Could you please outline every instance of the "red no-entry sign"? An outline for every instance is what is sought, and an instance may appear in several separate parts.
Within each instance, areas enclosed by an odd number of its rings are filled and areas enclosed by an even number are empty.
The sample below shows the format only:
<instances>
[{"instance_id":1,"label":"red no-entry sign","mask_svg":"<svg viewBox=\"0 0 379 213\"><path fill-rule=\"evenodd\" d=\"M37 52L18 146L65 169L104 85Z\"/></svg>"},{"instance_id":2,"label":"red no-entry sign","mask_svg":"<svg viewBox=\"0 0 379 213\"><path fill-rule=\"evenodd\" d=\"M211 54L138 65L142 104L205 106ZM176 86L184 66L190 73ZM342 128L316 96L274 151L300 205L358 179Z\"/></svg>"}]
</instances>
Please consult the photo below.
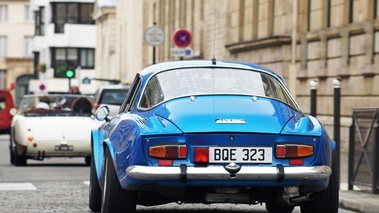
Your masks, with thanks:
<instances>
[{"instance_id":1,"label":"red no-entry sign","mask_svg":"<svg viewBox=\"0 0 379 213\"><path fill-rule=\"evenodd\" d=\"M184 29L179 29L181 30L176 31L173 38L175 45L179 47L179 48L183 48L187 47L191 44L192 38L192 36L190 32Z\"/></svg>"}]
</instances>

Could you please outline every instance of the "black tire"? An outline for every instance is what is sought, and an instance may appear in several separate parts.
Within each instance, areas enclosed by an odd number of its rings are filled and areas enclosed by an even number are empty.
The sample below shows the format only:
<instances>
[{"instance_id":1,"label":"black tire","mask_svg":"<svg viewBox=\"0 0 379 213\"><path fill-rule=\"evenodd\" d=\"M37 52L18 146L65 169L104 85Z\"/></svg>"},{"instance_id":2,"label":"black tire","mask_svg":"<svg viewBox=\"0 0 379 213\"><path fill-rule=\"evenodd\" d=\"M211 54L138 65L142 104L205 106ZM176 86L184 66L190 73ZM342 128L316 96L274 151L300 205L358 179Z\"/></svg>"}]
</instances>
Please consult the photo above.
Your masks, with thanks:
<instances>
[{"instance_id":1,"label":"black tire","mask_svg":"<svg viewBox=\"0 0 379 213\"><path fill-rule=\"evenodd\" d=\"M327 213L338 213L339 203L339 185L338 174L339 172L336 163L333 163L332 170L332 174L331 174L328 187L323 191L319 192L316 193L315 200L311 201L303 202L305 203L300 206L301 208L301 212L304 213L320 213L318 212Z\"/></svg>"},{"instance_id":2,"label":"black tire","mask_svg":"<svg viewBox=\"0 0 379 213\"><path fill-rule=\"evenodd\" d=\"M90 166L91 165L91 161L92 157L90 156L86 156L85 158L85 162L87 166Z\"/></svg>"},{"instance_id":3,"label":"black tire","mask_svg":"<svg viewBox=\"0 0 379 213\"><path fill-rule=\"evenodd\" d=\"M274 203L266 203L266 210L271 213L290 213L294 210L294 206L286 206L278 205Z\"/></svg>"},{"instance_id":4,"label":"black tire","mask_svg":"<svg viewBox=\"0 0 379 213\"><path fill-rule=\"evenodd\" d=\"M89 194L89 208L94 212L100 212L101 210L101 191L100 184L99 184L96 172L95 163L93 157L91 161L90 173L90 177Z\"/></svg>"},{"instance_id":5,"label":"black tire","mask_svg":"<svg viewBox=\"0 0 379 213\"><path fill-rule=\"evenodd\" d=\"M14 165L15 165L15 161L14 152L12 150L11 145L9 146L10 156L10 163Z\"/></svg>"},{"instance_id":6,"label":"black tire","mask_svg":"<svg viewBox=\"0 0 379 213\"><path fill-rule=\"evenodd\" d=\"M121 186L119 182L113 162L110 154L107 149L104 157L105 159L104 167L103 188L101 207L101 212L114 213L118 212L131 213L136 213L136 192L134 191L124 190Z\"/></svg>"},{"instance_id":7,"label":"black tire","mask_svg":"<svg viewBox=\"0 0 379 213\"><path fill-rule=\"evenodd\" d=\"M18 155L16 150L14 150L13 153L14 154L13 157L14 165L17 166L26 166L27 162L27 161L26 157ZM17 149L16 147L15 149Z\"/></svg>"}]
</instances>

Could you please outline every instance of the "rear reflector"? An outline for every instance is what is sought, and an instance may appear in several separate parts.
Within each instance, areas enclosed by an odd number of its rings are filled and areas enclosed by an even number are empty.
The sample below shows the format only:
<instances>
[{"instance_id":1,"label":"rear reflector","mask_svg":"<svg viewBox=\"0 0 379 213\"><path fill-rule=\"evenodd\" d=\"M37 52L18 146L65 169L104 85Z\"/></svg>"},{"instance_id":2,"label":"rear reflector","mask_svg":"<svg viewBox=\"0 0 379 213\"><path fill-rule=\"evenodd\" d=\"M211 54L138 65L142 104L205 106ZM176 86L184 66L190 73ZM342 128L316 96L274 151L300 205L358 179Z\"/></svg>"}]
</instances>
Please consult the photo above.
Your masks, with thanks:
<instances>
[{"instance_id":1,"label":"rear reflector","mask_svg":"<svg viewBox=\"0 0 379 213\"><path fill-rule=\"evenodd\" d=\"M186 145L161 145L159 146L155 146L149 147L149 155L150 157L161 158L171 159L186 158L187 156L187 149Z\"/></svg>"},{"instance_id":2,"label":"rear reflector","mask_svg":"<svg viewBox=\"0 0 379 213\"><path fill-rule=\"evenodd\" d=\"M291 158L308 157L313 155L313 146L308 145L292 144L282 144L276 146L276 157L279 158Z\"/></svg>"},{"instance_id":3,"label":"rear reflector","mask_svg":"<svg viewBox=\"0 0 379 213\"><path fill-rule=\"evenodd\" d=\"M173 164L173 160L161 159L158 160L158 165L161 166L172 166Z\"/></svg>"},{"instance_id":4,"label":"rear reflector","mask_svg":"<svg viewBox=\"0 0 379 213\"><path fill-rule=\"evenodd\" d=\"M292 165L303 165L303 159L289 159L289 164Z\"/></svg>"},{"instance_id":5,"label":"rear reflector","mask_svg":"<svg viewBox=\"0 0 379 213\"><path fill-rule=\"evenodd\" d=\"M197 163L208 163L209 161L209 153L208 148L194 148L194 162Z\"/></svg>"}]
</instances>

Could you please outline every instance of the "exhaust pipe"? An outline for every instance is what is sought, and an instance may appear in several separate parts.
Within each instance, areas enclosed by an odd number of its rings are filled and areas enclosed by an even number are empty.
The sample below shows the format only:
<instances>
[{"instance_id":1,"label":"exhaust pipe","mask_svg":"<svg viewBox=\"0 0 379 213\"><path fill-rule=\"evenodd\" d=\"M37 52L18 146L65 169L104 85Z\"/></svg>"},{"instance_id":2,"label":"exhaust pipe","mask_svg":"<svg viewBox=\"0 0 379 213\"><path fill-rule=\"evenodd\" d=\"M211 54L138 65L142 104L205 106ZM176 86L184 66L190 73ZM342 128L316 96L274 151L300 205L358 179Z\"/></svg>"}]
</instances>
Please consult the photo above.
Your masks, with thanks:
<instances>
[{"instance_id":1,"label":"exhaust pipe","mask_svg":"<svg viewBox=\"0 0 379 213\"><path fill-rule=\"evenodd\" d=\"M314 193L310 192L311 193L308 193L304 195L302 195L295 197L289 199L289 202L294 204L303 202L305 201L314 200L316 196Z\"/></svg>"}]
</instances>

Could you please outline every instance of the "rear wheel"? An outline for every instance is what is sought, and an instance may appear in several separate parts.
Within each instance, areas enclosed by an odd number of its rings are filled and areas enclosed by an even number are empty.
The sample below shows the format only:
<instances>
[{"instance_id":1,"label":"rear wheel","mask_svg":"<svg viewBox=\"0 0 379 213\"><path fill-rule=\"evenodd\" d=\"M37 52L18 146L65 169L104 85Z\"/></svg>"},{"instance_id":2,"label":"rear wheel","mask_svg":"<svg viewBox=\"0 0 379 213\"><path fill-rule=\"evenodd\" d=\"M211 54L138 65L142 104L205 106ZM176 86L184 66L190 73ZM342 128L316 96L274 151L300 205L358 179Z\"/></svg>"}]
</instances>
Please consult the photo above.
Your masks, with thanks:
<instances>
[{"instance_id":1,"label":"rear wheel","mask_svg":"<svg viewBox=\"0 0 379 213\"><path fill-rule=\"evenodd\" d=\"M90 177L89 194L89 208L94 212L100 212L101 210L101 191L96 172L95 163L93 157L91 161L90 173Z\"/></svg>"},{"instance_id":2,"label":"rear wheel","mask_svg":"<svg viewBox=\"0 0 379 213\"><path fill-rule=\"evenodd\" d=\"M321 212L326 213L336 213L338 212L339 204L339 190L338 169L336 163L333 163L332 170L332 174L331 174L328 187L323 191L316 193L315 200L311 201L304 202L301 206L301 212L304 213L317 213Z\"/></svg>"},{"instance_id":3,"label":"rear wheel","mask_svg":"<svg viewBox=\"0 0 379 213\"><path fill-rule=\"evenodd\" d=\"M15 164L14 156L14 152L12 150L11 146L9 146L10 156L10 160L11 164L15 165L13 164Z\"/></svg>"},{"instance_id":4,"label":"rear wheel","mask_svg":"<svg viewBox=\"0 0 379 213\"><path fill-rule=\"evenodd\" d=\"M17 149L15 146L14 150L10 150L10 152L13 153L13 157L11 153L11 160L11 162L13 158L13 164L17 166L26 166L27 163L25 162L27 161L26 157L18 155L17 152L16 148Z\"/></svg>"},{"instance_id":5,"label":"rear wheel","mask_svg":"<svg viewBox=\"0 0 379 213\"><path fill-rule=\"evenodd\" d=\"M110 154L107 149L105 155L104 171L104 175L103 179L104 183L103 188L101 207L101 212L115 212L136 213L136 195L135 191L124 190L121 186L119 182L113 162Z\"/></svg>"},{"instance_id":6,"label":"rear wheel","mask_svg":"<svg viewBox=\"0 0 379 213\"><path fill-rule=\"evenodd\" d=\"M90 166L91 165L91 161L92 157L91 156L87 156L86 155L85 160L86 165Z\"/></svg>"}]
</instances>

